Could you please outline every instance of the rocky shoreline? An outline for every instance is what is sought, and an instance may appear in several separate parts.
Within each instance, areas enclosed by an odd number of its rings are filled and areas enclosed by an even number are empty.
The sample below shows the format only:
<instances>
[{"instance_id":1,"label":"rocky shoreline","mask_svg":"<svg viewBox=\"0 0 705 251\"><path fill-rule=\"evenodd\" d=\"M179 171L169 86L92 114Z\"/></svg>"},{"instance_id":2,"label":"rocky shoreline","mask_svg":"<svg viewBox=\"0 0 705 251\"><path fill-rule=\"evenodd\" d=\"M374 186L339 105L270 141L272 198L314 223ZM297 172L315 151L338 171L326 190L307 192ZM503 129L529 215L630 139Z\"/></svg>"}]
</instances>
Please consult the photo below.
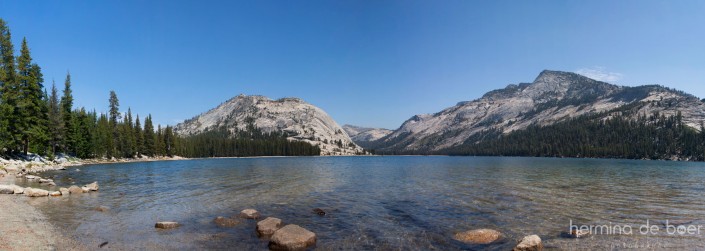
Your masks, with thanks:
<instances>
[{"instance_id":1,"label":"rocky shoreline","mask_svg":"<svg viewBox=\"0 0 705 251\"><path fill-rule=\"evenodd\" d=\"M40 173L52 170L64 170L70 166L148 161L177 160L185 158L175 158L163 158L80 160L47 161L43 160L0 160L3 164L0 169L0 204L3 208L0 212L0 241L0 250L91 250L71 238L64 237L61 232L57 231L37 209L27 203L33 197L44 197L51 200L52 197L71 196L80 196L84 193L90 193L99 191L98 181L83 186L57 187L53 180L48 178L42 178ZM237 218L257 220L256 228L257 236L262 239L268 239L268 248L274 250L304 250L308 248L315 247L317 238L315 233L297 225L291 224L283 225L281 219L272 217L263 218L259 212L253 209L244 209L235 217L217 217L212 222L220 227L232 227L241 223ZM460 242L475 245L489 245L508 241L507 237L500 232L490 229L476 229L463 232L456 233L451 237ZM537 235L528 235L517 241L513 251L543 250L543 245L541 238ZM157 222L154 227L163 230L178 228L182 225L177 222ZM315 208L312 212L320 216L325 216L326 212L319 208ZM23 183L31 186L23 187L15 184L17 180L24 180ZM101 211L109 211L108 207L101 206L95 209ZM108 243L100 244L100 249Z\"/></svg>"},{"instance_id":2,"label":"rocky shoreline","mask_svg":"<svg viewBox=\"0 0 705 251\"><path fill-rule=\"evenodd\" d=\"M92 159L84 160L64 157L51 161L45 159L39 156L32 156L31 158L19 159L8 159L0 158L0 211L0 250L92 250L72 238L66 236L55 228L39 210L29 204L28 200L38 197L48 198L94 192L100 190L97 182L79 187L75 185L67 188L57 187L52 179L40 177L42 172L56 170L64 170L68 167L99 164L175 160L180 160L185 158L176 157L137 158L133 159ZM23 179L31 183L36 183L35 187L22 187L16 184L17 179Z\"/></svg>"}]
</instances>

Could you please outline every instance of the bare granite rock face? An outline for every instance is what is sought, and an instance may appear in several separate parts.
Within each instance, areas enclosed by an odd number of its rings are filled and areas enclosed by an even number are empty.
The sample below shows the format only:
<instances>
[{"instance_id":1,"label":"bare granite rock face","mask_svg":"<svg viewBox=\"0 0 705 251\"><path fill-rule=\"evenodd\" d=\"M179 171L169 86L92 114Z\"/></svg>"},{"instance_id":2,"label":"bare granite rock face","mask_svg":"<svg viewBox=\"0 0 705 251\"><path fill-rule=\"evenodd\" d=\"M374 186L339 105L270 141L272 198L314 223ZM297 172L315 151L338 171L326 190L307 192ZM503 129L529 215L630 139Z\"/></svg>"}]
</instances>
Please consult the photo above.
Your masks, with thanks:
<instances>
[{"instance_id":1,"label":"bare granite rock face","mask_svg":"<svg viewBox=\"0 0 705 251\"><path fill-rule=\"evenodd\" d=\"M325 112L321 109L297 98L284 98L273 100L263 96L251 95L253 96L239 95L223 103L217 107L179 124L174 127L175 132L181 135L194 135L213 128L224 127L230 130L247 130L249 122L263 132L286 132L291 140L302 141L321 147L321 155L353 155L363 153L363 149L354 143L343 129Z\"/></svg>"},{"instance_id":2,"label":"bare granite rock face","mask_svg":"<svg viewBox=\"0 0 705 251\"><path fill-rule=\"evenodd\" d=\"M695 96L661 86L652 85L631 87L615 85L594 80L574 73L544 70L532 83L512 84L503 89L491 91L476 100L463 102L433 114L416 115L406 121L395 131L373 142L376 150L401 151L437 151L461 145L473 136L489 129L497 129L504 133L525 129L531 125L549 125L587 114L604 112L634 104L634 119L643 114L649 115L657 112L666 116L682 113L684 124L700 131L700 122L705 120L705 104Z\"/></svg>"},{"instance_id":3,"label":"bare granite rock face","mask_svg":"<svg viewBox=\"0 0 705 251\"><path fill-rule=\"evenodd\" d=\"M393 131L388 129L380 128L369 128L351 125L343 125L343 128L355 143L365 148L373 146L370 143L380 139L392 133Z\"/></svg>"}]
</instances>

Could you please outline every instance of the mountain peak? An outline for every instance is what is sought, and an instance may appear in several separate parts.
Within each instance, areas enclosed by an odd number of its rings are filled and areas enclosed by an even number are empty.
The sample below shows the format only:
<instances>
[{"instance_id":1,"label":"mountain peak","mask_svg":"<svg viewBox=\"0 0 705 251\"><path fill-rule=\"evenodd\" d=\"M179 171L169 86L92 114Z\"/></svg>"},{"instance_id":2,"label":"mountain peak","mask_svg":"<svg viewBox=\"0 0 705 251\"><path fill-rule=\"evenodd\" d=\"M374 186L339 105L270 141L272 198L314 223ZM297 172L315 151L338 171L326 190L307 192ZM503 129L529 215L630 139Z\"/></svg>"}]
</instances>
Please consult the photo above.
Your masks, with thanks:
<instances>
[{"instance_id":1,"label":"mountain peak","mask_svg":"<svg viewBox=\"0 0 705 251\"><path fill-rule=\"evenodd\" d=\"M283 98L275 100L259 95L247 95L241 94L200 115L179 124L174 127L175 132L183 136L193 135L219 128L225 128L231 131L238 131L249 130L247 126L251 124L265 133L278 132L287 133L289 140L303 141L321 147L321 155L350 155L363 153L363 149L356 145L338 124L326 113L321 109L298 98Z\"/></svg>"},{"instance_id":2,"label":"mountain peak","mask_svg":"<svg viewBox=\"0 0 705 251\"><path fill-rule=\"evenodd\" d=\"M593 81L597 81L581 75L576 73L563 71L547 70L543 70L537 77L534 81L534 83L541 82L550 82L574 80L584 81L587 80ZM572 82L579 82L577 81L569 81Z\"/></svg>"}]
</instances>

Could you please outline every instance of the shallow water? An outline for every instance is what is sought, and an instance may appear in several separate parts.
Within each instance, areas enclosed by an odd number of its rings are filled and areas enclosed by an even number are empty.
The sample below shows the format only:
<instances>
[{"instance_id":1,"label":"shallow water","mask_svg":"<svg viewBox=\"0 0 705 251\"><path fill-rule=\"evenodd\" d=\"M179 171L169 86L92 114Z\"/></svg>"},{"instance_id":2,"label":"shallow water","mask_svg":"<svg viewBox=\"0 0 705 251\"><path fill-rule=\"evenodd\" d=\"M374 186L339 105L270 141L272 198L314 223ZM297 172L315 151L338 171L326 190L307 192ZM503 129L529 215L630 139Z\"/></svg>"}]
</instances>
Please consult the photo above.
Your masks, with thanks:
<instances>
[{"instance_id":1,"label":"shallow water","mask_svg":"<svg viewBox=\"0 0 705 251\"><path fill-rule=\"evenodd\" d=\"M235 216L244 208L255 208L265 216L279 217L286 224L297 224L318 234L316 249L443 250L466 249L510 250L522 236L533 234L541 236L547 249L705 249L705 232L671 236L661 222L667 220L705 226L705 163L657 161L496 157L425 157L390 156L386 157L303 157L212 159L97 165L78 167L42 174L54 177L58 186L81 185L96 181L100 184L100 192L86 195L30 199L57 226L87 245L95 247L107 241L106 249L140 250L169 249L210 249L267 250L267 240L256 237L254 221L245 221L232 228L219 228L211 222L216 216ZM600 234L578 239L564 238L571 221L576 225L608 224L634 227L632 235ZM487 245L467 245L451 239L454 233L477 228L493 228L505 234L503 242ZM173 230L155 230L154 223L158 221L178 221L184 226ZM647 220L659 230L653 233L640 234L639 229ZM322 217L312 212L314 208L323 208L328 214ZM99 212L93 209L101 205L111 207L109 212Z\"/></svg>"}]
</instances>

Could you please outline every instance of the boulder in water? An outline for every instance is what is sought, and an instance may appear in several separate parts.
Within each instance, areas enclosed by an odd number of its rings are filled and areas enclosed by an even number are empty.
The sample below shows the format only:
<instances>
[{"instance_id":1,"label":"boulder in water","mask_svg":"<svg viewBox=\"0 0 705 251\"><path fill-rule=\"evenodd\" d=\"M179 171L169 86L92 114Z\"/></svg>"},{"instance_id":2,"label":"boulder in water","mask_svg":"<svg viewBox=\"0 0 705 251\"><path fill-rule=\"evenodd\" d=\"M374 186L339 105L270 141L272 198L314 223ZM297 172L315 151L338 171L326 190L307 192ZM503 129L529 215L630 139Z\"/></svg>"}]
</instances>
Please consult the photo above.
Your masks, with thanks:
<instances>
[{"instance_id":1,"label":"boulder in water","mask_svg":"<svg viewBox=\"0 0 705 251\"><path fill-rule=\"evenodd\" d=\"M241 211L239 216L242 218L251 219L256 219L260 217L261 216L260 214L257 210L253 209L245 209Z\"/></svg>"},{"instance_id":2,"label":"boulder in water","mask_svg":"<svg viewBox=\"0 0 705 251\"><path fill-rule=\"evenodd\" d=\"M93 182L93 183L88 184L83 187L89 188L87 189L90 191L98 191L99 189L98 183L97 182Z\"/></svg>"},{"instance_id":3,"label":"boulder in water","mask_svg":"<svg viewBox=\"0 0 705 251\"><path fill-rule=\"evenodd\" d=\"M106 206L99 206L95 208L95 210L101 212L105 212L110 211L110 208Z\"/></svg>"},{"instance_id":4,"label":"boulder in water","mask_svg":"<svg viewBox=\"0 0 705 251\"><path fill-rule=\"evenodd\" d=\"M267 217L267 218L263 220L258 222L256 227L257 233L261 236L268 236L274 234L277 230L281 228L281 219L276 218L272 217Z\"/></svg>"},{"instance_id":5,"label":"boulder in water","mask_svg":"<svg viewBox=\"0 0 705 251\"><path fill-rule=\"evenodd\" d=\"M35 188L27 188L24 190L24 194L29 197L45 197L49 195L49 191L41 189Z\"/></svg>"},{"instance_id":6,"label":"boulder in water","mask_svg":"<svg viewBox=\"0 0 705 251\"><path fill-rule=\"evenodd\" d=\"M463 242L473 244L489 244L498 240L501 239L502 235L501 233L495 230L489 229L477 229L475 230L471 230L463 232L457 233L454 235L454 239Z\"/></svg>"},{"instance_id":7,"label":"boulder in water","mask_svg":"<svg viewBox=\"0 0 705 251\"><path fill-rule=\"evenodd\" d=\"M539 251L543 250L543 245L541 240L539 236L537 235L530 235L524 237L519 241L517 245L513 250L514 251Z\"/></svg>"},{"instance_id":8,"label":"boulder in water","mask_svg":"<svg viewBox=\"0 0 705 251\"><path fill-rule=\"evenodd\" d=\"M320 216L325 216L326 214L327 213L323 210L319 208L315 208L314 210L313 208L313 212L319 215Z\"/></svg>"},{"instance_id":9,"label":"boulder in water","mask_svg":"<svg viewBox=\"0 0 705 251\"><path fill-rule=\"evenodd\" d=\"M180 226L180 224L176 222L158 222L155 224L155 228L164 229L171 229L176 228Z\"/></svg>"},{"instance_id":10,"label":"boulder in water","mask_svg":"<svg viewBox=\"0 0 705 251\"><path fill-rule=\"evenodd\" d=\"M269 245L270 249L277 250L302 250L316 243L316 234L308 230L297 225L290 224L285 226L274 232L270 240Z\"/></svg>"},{"instance_id":11,"label":"boulder in water","mask_svg":"<svg viewBox=\"0 0 705 251\"><path fill-rule=\"evenodd\" d=\"M239 222L239 221L235 219L226 217L218 216L213 221L215 224L221 227L232 227L240 223Z\"/></svg>"},{"instance_id":12,"label":"boulder in water","mask_svg":"<svg viewBox=\"0 0 705 251\"><path fill-rule=\"evenodd\" d=\"M14 194L15 188L10 185L0 185L0 194Z\"/></svg>"},{"instance_id":13,"label":"boulder in water","mask_svg":"<svg viewBox=\"0 0 705 251\"><path fill-rule=\"evenodd\" d=\"M71 194L82 194L83 192L83 191L80 187L73 185L74 186L70 186L68 189Z\"/></svg>"}]
</instances>

